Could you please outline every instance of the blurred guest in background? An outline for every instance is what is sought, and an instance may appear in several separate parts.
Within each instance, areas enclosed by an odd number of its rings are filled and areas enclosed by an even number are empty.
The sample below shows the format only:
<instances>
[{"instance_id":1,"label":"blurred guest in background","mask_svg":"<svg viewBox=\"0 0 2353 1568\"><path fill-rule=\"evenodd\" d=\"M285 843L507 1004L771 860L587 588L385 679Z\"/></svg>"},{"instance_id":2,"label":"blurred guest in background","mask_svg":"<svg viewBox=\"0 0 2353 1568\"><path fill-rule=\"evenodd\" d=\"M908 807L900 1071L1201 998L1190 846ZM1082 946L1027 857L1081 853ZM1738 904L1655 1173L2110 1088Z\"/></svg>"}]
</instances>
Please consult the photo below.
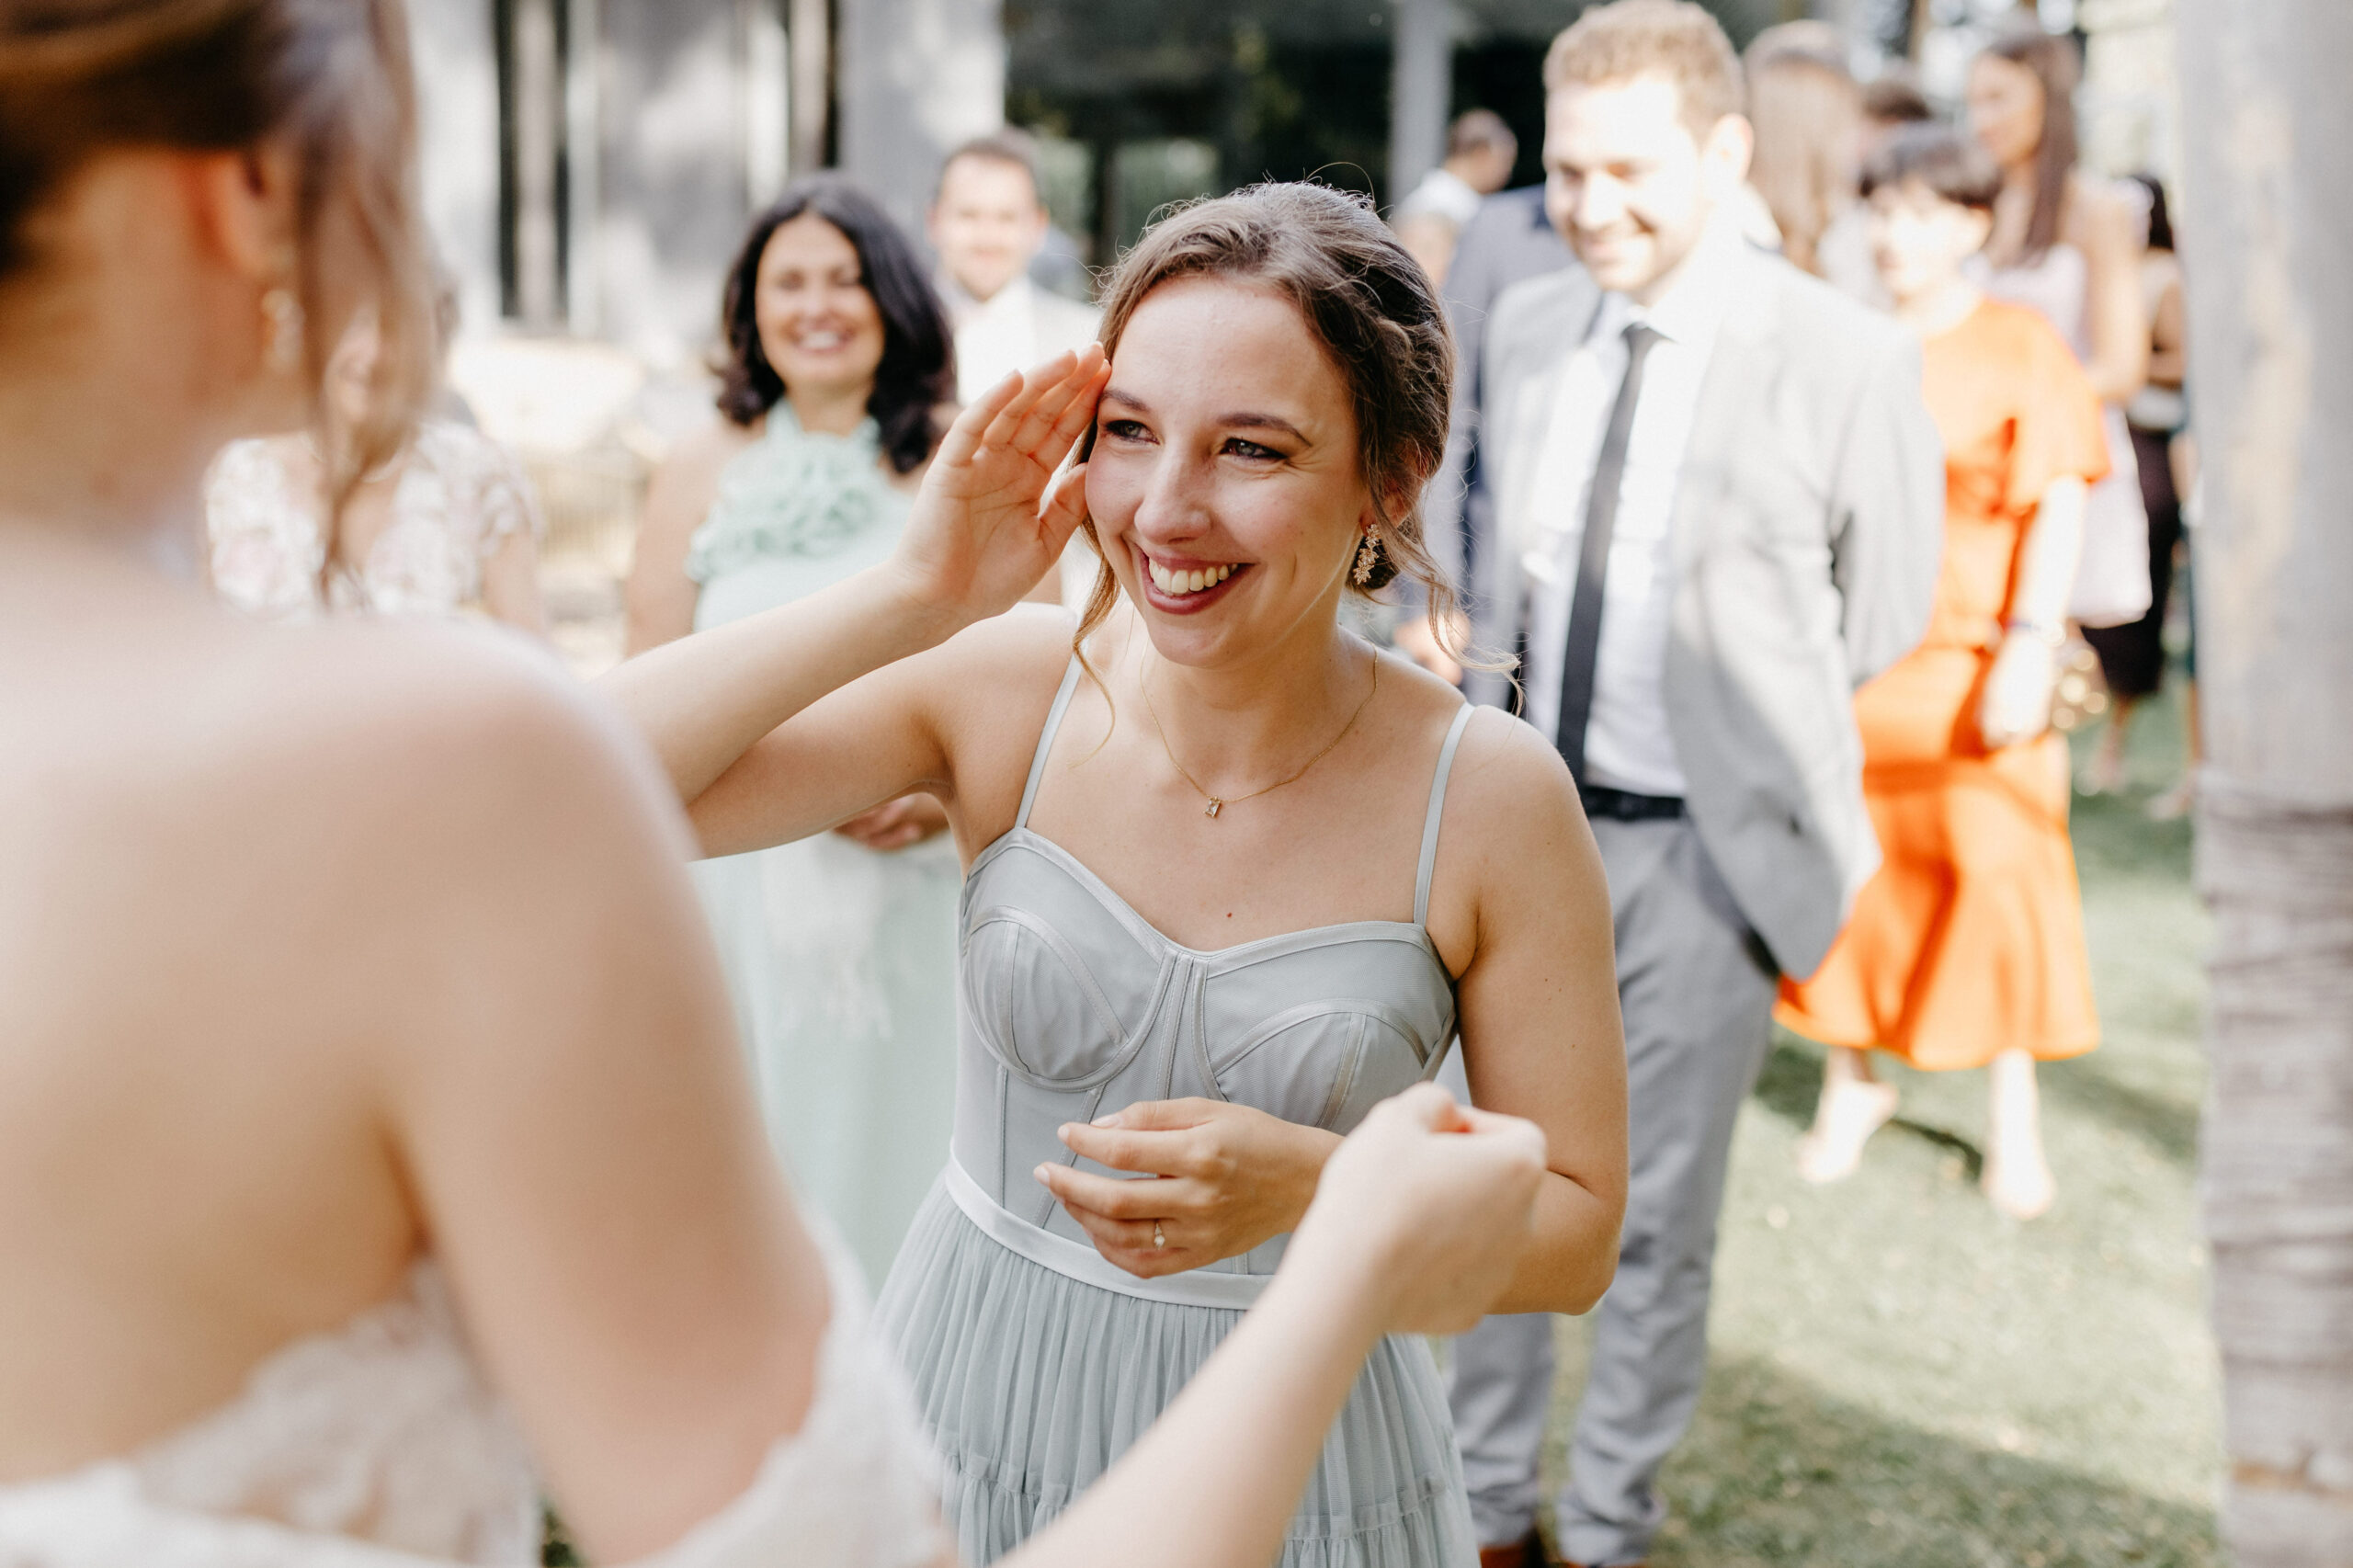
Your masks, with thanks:
<instances>
[{"instance_id":1,"label":"blurred guest in background","mask_svg":"<svg viewBox=\"0 0 2353 1568\"><path fill-rule=\"evenodd\" d=\"M1740 63L1709 12L1680 0L1620 0L1588 9L1553 44L1545 62L1547 207L1584 266L1518 284L1495 307L1483 356L1481 463L1495 498L1495 540L1482 551L1479 645L1524 652L1525 692L1479 671L1469 688L1484 701L1519 704L1575 778L1608 881L1630 1085L1631 1179L1616 1280L1597 1312L1590 1371L1556 1515L1560 1548L1578 1563L1641 1561L1665 1515L1656 1473L1687 1428L1702 1383L1716 1229L1735 1116L1766 1057L1777 975L1813 970L1874 863L1849 690L1915 646L1927 619L1938 566L1941 471L1934 428L1920 398L1918 349L1897 326L1743 240L1732 206L1748 174ZM1535 1568L1539 1473L1553 1376L1552 1323L1533 1315L1494 1317L1457 1344L1450 1396L1483 1557L1491 1568Z\"/></svg>"},{"instance_id":2,"label":"blurred guest in background","mask_svg":"<svg viewBox=\"0 0 2353 1568\"><path fill-rule=\"evenodd\" d=\"M1972 62L1966 84L1969 127L2003 171L2004 182L1976 279L1988 294L2038 309L2071 345L2104 404L2110 474L2092 490L2086 515L2082 557L2065 613L2086 627L2110 626L2138 619L2150 606L2147 525L2122 407L2145 380L2150 340L2140 272L2143 222L2133 199L2077 169L2077 126L2073 98L2080 66L2075 44L2028 21L2000 35Z\"/></svg>"},{"instance_id":3,"label":"blurred guest in background","mask_svg":"<svg viewBox=\"0 0 2353 1568\"><path fill-rule=\"evenodd\" d=\"M1454 403L1444 465L1427 492L1424 515L1428 546L1447 581L1462 592L1478 580L1478 548L1491 531L1493 499L1485 486L1478 450L1481 369L1488 314L1495 301L1513 284L1577 265L1544 209L1544 185L1535 184L1489 196L1463 229L1441 289L1459 354ZM1395 646L1449 681L1460 683L1462 668L1434 637L1410 583L1400 583L1399 593L1407 608L1395 627Z\"/></svg>"},{"instance_id":4,"label":"blurred guest in background","mask_svg":"<svg viewBox=\"0 0 2353 1568\"><path fill-rule=\"evenodd\" d=\"M1443 288L1459 239L1484 199L1507 185L1518 153L1518 139L1499 115L1481 108L1458 116L1449 130L1446 159L1397 204L1392 222L1401 242L1439 287Z\"/></svg>"},{"instance_id":5,"label":"blurred guest in background","mask_svg":"<svg viewBox=\"0 0 2353 1568\"><path fill-rule=\"evenodd\" d=\"M222 451L208 479L209 574L217 591L240 608L270 619L301 619L324 611L439 616L475 612L541 635L546 622L538 579L538 543L544 527L527 480L507 451L470 426L445 419L426 418L393 456L358 475L347 498L331 494L341 455L369 415L381 342L376 321L364 312L340 341L327 367L323 441L306 433L237 441ZM454 298L444 289L438 302L438 343L445 350L454 322Z\"/></svg>"},{"instance_id":6,"label":"blurred guest in background","mask_svg":"<svg viewBox=\"0 0 2353 1568\"><path fill-rule=\"evenodd\" d=\"M1819 1183L1852 1175L1867 1140L1894 1112L1896 1090L1873 1079L1868 1051L1883 1048L1929 1071L1990 1066L1991 1102L1983 1188L2004 1213L2029 1220L2051 1206L2055 1186L2040 1143L2034 1064L2093 1050L2098 1034L2068 827L2067 749L2048 723L2087 489L2108 468L2098 401L2067 346L2035 311L1986 298L1962 273L1991 229L2002 175L1960 131L1919 125L1893 137L1867 171L1876 252L1899 319L1924 337L1926 397L1946 447L1945 551L1935 611L1924 644L1857 694L1865 753L1864 791L1883 858L1829 956L1810 980L1783 982L1778 1017L1788 1028L1832 1047L1813 1129L1800 1144L1800 1173Z\"/></svg>"},{"instance_id":7,"label":"blurred guest in background","mask_svg":"<svg viewBox=\"0 0 2353 1568\"><path fill-rule=\"evenodd\" d=\"M1032 281L1029 271L1048 241L1051 226L1039 180L1034 142L1018 130L1008 129L961 144L944 164L928 221L929 238L940 260L935 282L954 326L958 401L968 403L1006 376L1096 341L1098 312L1041 289Z\"/></svg>"},{"instance_id":8,"label":"blurred guest in background","mask_svg":"<svg viewBox=\"0 0 2353 1568\"><path fill-rule=\"evenodd\" d=\"M958 400L969 403L1004 378L1097 341L1098 312L1038 286L1030 273L1053 233L1040 182L1035 141L1018 130L1009 128L963 143L945 162L928 222L929 237L941 263L934 280L953 323ZM1099 564L1092 551L1075 539L1066 551L1059 583L1050 578L1041 593L1078 608L1093 587Z\"/></svg>"},{"instance_id":9,"label":"blurred guest in background","mask_svg":"<svg viewBox=\"0 0 2353 1568\"><path fill-rule=\"evenodd\" d=\"M1845 62L1840 33L1825 22L1792 22L1764 30L1753 40L1745 58L1748 112L1756 140L1747 190L1762 207L1754 236L1797 267L1832 282L1852 295L1868 298L1873 276L1866 225L1856 200L1862 132L1862 95Z\"/></svg>"},{"instance_id":10,"label":"blurred guest in background","mask_svg":"<svg viewBox=\"0 0 2353 1568\"><path fill-rule=\"evenodd\" d=\"M1867 163L1893 133L1906 125L1934 120L1938 117L1909 67L1893 63L1861 88L1861 106L1863 117L1861 160Z\"/></svg>"},{"instance_id":11,"label":"blurred guest in background","mask_svg":"<svg viewBox=\"0 0 2353 1568\"><path fill-rule=\"evenodd\" d=\"M2125 406L2147 521L2151 602L2144 616L2120 626L2086 630L2086 636L2097 653L2112 703L2097 747L2085 773L2086 789L2112 790L2123 782L2125 744L2133 711L2141 701L2158 693L2165 675L2164 632L2173 584L2176 551L2182 542L2182 509L2173 448L2187 424L2185 298L2164 187L2152 174L2133 176L2148 205L2147 244L2141 270L2143 304L2152 327L2147 381ZM2188 798L2170 791L2151 806L2160 817L2181 814Z\"/></svg>"},{"instance_id":12,"label":"blurred guest in background","mask_svg":"<svg viewBox=\"0 0 2353 1568\"><path fill-rule=\"evenodd\" d=\"M807 596L891 557L953 397L949 326L913 246L873 200L835 176L800 181L755 221L728 275L722 320L727 351L718 425L684 443L655 475L628 589L631 653ZM956 860L937 801L912 794L801 842L699 863L693 869L715 933L772 1138L811 1200L842 1230L871 1278L881 1278L943 1159L953 1105Z\"/></svg>"}]
</instances>

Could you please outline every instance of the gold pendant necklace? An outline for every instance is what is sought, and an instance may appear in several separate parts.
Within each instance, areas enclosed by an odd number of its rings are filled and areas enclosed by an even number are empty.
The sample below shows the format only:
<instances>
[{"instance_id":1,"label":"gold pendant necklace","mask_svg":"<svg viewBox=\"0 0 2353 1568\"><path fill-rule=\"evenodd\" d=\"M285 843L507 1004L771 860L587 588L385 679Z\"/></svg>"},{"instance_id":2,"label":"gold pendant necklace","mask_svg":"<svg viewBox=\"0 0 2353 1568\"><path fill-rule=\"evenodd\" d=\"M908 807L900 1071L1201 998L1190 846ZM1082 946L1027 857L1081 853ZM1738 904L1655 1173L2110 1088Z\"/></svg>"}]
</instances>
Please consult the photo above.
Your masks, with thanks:
<instances>
[{"instance_id":1,"label":"gold pendant necklace","mask_svg":"<svg viewBox=\"0 0 2353 1568\"><path fill-rule=\"evenodd\" d=\"M1216 820L1225 805L1253 799L1295 782L1345 740L1377 693L1380 663L1377 650L1373 654L1370 685L1365 698L1361 699L1339 732L1292 775L1245 795L1227 798L1215 795L1199 784L1175 756L1151 697L1148 679L1140 679L1139 684L1165 756L1181 778L1205 800L1204 816Z\"/></svg>"}]
</instances>

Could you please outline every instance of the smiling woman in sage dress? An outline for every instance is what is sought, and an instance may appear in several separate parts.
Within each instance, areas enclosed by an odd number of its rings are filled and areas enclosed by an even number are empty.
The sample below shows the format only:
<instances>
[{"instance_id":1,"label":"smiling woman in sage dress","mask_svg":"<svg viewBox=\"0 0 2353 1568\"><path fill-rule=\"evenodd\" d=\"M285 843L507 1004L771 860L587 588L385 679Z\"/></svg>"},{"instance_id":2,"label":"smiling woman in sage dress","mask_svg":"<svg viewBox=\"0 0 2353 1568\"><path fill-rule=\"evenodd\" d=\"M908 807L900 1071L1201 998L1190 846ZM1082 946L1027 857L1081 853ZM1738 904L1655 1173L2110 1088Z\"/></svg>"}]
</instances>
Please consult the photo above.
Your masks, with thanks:
<instances>
[{"instance_id":1,"label":"smiling woman in sage dress","mask_svg":"<svg viewBox=\"0 0 2353 1568\"><path fill-rule=\"evenodd\" d=\"M687 442L656 477L629 587L631 652L804 597L888 558L903 534L917 480L936 448L954 387L949 327L913 248L877 204L835 176L817 176L791 187L753 222L730 273L721 318L728 349L718 425ZM880 1280L944 1160L954 1096L956 860L937 801L915 793L804 841L700 863L693 870L719 943L773 1140L806 1194L842 1230L870 1278Z\"/></svg>"},{"instance_id":2,"label":"smiling woman in sage dress","mask_svg":"<svg viewBox=\"0 0 2353 1568\"><path fill-rule=\"evenodd\" d=\"M1083 507L1107 565L1076 640L1060 610L1009 613L793 714L774 697L785 625L773 611L673 644L607 677L657 747L710 853L741 851L806 835L919 785L940 796L962 854L961 1076L951 1163L916 1220L879 1303L944 1460L948 1518L974 1562L996 1559L1071 1506L1190 1380L1273 1274L1332 1147L1380 1101L1435 1074L1460 1037L1475 1100L1540 1123L1551 1151L1534 1232L1501 1311L1584 1311L1611 1278L1625 1179L1624 1077L1604 881L1565 767L1536 733L1345 631L1341 602L1409 570L1448 605L1420 537L1419 498L1443 451L1452 358L1441 307L1420 268L1358 200L1318 186L1266 186L1177 212L1123 258L1106 296L1107 376L1083 464L1053 494L1061 517ZM1397 1337L1376 1352L1335 1425L1279 1560L1290 1568L1466 1568L1478 1555L1443 1391L1427 1345Z\"/></svg>"}]
</instances>

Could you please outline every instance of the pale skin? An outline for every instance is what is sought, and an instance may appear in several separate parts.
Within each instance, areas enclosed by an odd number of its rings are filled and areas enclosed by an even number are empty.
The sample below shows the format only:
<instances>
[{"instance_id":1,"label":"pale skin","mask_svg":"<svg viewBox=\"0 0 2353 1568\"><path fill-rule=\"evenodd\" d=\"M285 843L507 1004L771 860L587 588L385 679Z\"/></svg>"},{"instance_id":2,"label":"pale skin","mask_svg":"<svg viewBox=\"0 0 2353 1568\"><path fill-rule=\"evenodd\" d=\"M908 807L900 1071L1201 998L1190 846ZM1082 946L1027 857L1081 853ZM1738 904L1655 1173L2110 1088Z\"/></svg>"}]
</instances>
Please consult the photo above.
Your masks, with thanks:
<instances>
[{"instance_id":1,"label":"pale skin","mask_svg":"<svg viewBox=\"0 0 2353 1568\"><path fill-rule=\"evenodd\" d=\"M1599 286L1649 306L1669 291L1716 213L1745 181L1755 134L1744 117L1730 114L1696 127L1685 112L1679 87L1664 74L1644 74L1619 81L1566 84L1547 97L1543 160L1546 215ZM1448 681L1460 681L1462 667L1425 625L1400 628L1398 645ZM1464 627L1457 625L1454 644L1461 647Z\"/></svg>"},{"instance_id":2,"label":"pale skin","mask_svg":"<svg viewBox=\"0 0 2353 1568\"><path fill-rule=\"evenodd\" d=\"M2086 486L2079 477L2066 476L2047 485L2021 546L2011 610L2011 624L1986 678L1978 716L1981 737L1990 749L2034 742L2045 733L2057 672L2055 631L2062 626L2081 547ZM1991 215L1940 198L1918 181L1874 191L1870 203L1871 233L1878 269L1900 319L1926 339L1956 329L1981 306L1984 296L1963 277L1963 263L1981 249L1992 226ZM2048 1210L2056 1189L2041 1144L2033 1057L2023 1049L2000 1052L1989 1066L1989 1138L1983 1186L1992 1202L2015 1218L2030 1219ZM1832 1047L1813 1127L1800 1144L1799 1169L1810 1181L1834 1182L1852 1174L1870 1136L1894 1114L1896 1091L1875 1078L1868 1051Z\"/></svg>"},{"instance_id":3,"label":"pale skin","mask_svg":"<svg viewBox=\"0 0 2353 1568\"><path fill-rule=\"evenodd\" d=\"M764 354L785 385L785 397L801 427L813 433L848 436L865 417L885 347L885 326L879 308L865 284L863 265L850 238L821 215L808 211L779 226L763 248L756 282L755 317ZM745 426L722 419L685 438L653 476L625 594L628 653L634 653L691 632L700 587L684 571L688 545L715 501L721 474L731 460L766 433L766 415ZM935 799L917 792L883 803L836 826L841 835L877 851L902 849L944 832L947 820ZM879 467L892 484L913 493L923 471L899 475L884 458Z\"/></svg>"},{"instance_id":4,"label":"pale skin","mask_svg":"<svg viewBox=\"0 0 2353 1568\"><path fill-rule=\"evenodd\" d=\"M1352 731L1297 781L1246 801L1238 798L1296 770L1367 701L1374 653L1336 626L1343 579L1375 508L1357 461L1353 408L1339 373L1288 301L1247 283L1203 278L1163 284L1137 308L1108 373L1068 404L1073 433L1100 422L1092 460L1061 483L1052 507L1073 522L1086 506L1134 615L1103 630L1090 649L1108 692L1081 683L1030 820L1176 942L1204 949L1353 919L1409 919L1420 828L1436 753L1461 699L1441 684L1392 663ZM1608 905L1597 858L1560 758L1523 726L1483 711L1468 728L1453 773L1427 929L1458 986L1465 1061L1474 1101L1542 1127L1551 1154L1533 1233L1500 1311L1585 1311L1608 1283L1623 1199L1625 1103ZM1070 656L1068 621L1039 612L1005 618L794 713L779 685L796 661L758 618L675 644L610 673L604 684L651 736L710 854L729 854L800 837L912 787L938 795L967 863L1013 825L1036 736ZM1036 1173L1115 1264L1149 1277L1239 1253L1296 1225L1336 1139L1245 1107L1171 1101L1131 1108L1109 1126L1064 1128L1074 1151L1157 1180L1116 1182L1051 1165ZM1199 596L1165 592L1151 566L1231 576ZM1212 819L1173 760L1231 805ZM1147 719L1146 686L1166 744Z\"/></svg>"},{"instance_id":5,"label":"pale skin","mask_svg":"<svg viewBox=\"0 0 2353 1568\"><path fill-rule=\"evenodd\" d=\"M213 604L196 581L203 469L226 439L301 422L307 392L264 356L260 298L291 276L297 246L297 160L268 142L246 152L102 151L69 175L40 221L42 266L0 281L0 973L12 1024L0 1039L0 1484L31 1480L132 1451L233 1398L263 1358L385 1298L427 1246L448 1275L473 1350L588 1552L619 1562L665 1546L733 1499L807 1411L830 1302L821 1261L765 1146L710 948L679 863L689 844L665 782L625 728L538 659L460 630L378 625L256 626ZM1286 1269L1182 1399L1091 1494L1008 1562L1249 1565L1268 1560L1364 1351L1381 1333L1460 1331L1501 1290L1519 1256L1544 1167L1540 1132L1419 1091L1383 1108L1333 1162ZM1035 505L1050 437L1008 388L949 435L931 507L897 561L770 620L792 706L1006 608L1061 545ZM332 290L313 321L339 327L353 301ZM1220 1508L1162 1510L1170 1485Z\"/></svg>"},{"instance_id":6,"label":"pale skin","mask_svg":"<svg viewBox=\"0 0 2353 1568\"><path fill-rule=\"evenodd\" d=\"M2062 208L2059 238L2082 251L2088 269L2091 352L2085 371L2103 402L2121 404L2140 390L2148 374L2150 335L2139 273L2143 249L2134 213L2123 199L2075 173L2070 175ZM1969 127L2004 172L2004 186L1984 251L1997 267L2021 261L2034 203L2037 153L2041 142L2044 108L2040 82L2028 67L1996 55L1982 54L1972 62L1967 83Z\"/></svg>"}]
</instances>

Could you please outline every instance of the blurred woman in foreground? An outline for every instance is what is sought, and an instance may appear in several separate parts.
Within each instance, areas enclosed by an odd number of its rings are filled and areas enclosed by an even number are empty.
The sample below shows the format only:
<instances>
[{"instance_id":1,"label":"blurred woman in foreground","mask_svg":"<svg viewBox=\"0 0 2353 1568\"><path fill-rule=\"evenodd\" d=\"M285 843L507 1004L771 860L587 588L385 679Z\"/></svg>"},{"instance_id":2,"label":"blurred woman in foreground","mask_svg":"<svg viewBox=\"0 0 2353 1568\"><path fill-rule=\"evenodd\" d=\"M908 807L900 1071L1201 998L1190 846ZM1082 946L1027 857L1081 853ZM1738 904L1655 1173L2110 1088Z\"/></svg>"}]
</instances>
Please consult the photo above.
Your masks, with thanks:
<instances>
[{"instance_id":1,"label":"blurred woman in foreground","mask_svg":"<svg viewBox=\"0 0 2353 1568\"><path fill-rule=\"evenodd\" d=\"M404 13L395 0L49 0L0 11L0 1559L12 1563L271 1568L533 1562L542 1485L597 1561L910 1568L949 1562L905 1392L863 1328L854 1271L830 1265L764 1149L708 945L679 865L687 837L642 746L542 658L459 629L353 621L260 625L215 603L199 584L203 472L226 440L316 421L324 347L368 303L384 347L343 483L397 450L428 380ZM1466 1328L1515 1269L1543 1165L1540 1137L1420 1094L1383 1108L1331 1163L1287 1267L1191 1393L1025 1563L1264 1564L1364 1355L1384 1331ZM1065 363L1058 381L1003 387L956 426L896 558L775 620L787 709L1008 604L1046 571L1063 541L1037 502L1095 371Z\"/></svg>"}]
</instances>

